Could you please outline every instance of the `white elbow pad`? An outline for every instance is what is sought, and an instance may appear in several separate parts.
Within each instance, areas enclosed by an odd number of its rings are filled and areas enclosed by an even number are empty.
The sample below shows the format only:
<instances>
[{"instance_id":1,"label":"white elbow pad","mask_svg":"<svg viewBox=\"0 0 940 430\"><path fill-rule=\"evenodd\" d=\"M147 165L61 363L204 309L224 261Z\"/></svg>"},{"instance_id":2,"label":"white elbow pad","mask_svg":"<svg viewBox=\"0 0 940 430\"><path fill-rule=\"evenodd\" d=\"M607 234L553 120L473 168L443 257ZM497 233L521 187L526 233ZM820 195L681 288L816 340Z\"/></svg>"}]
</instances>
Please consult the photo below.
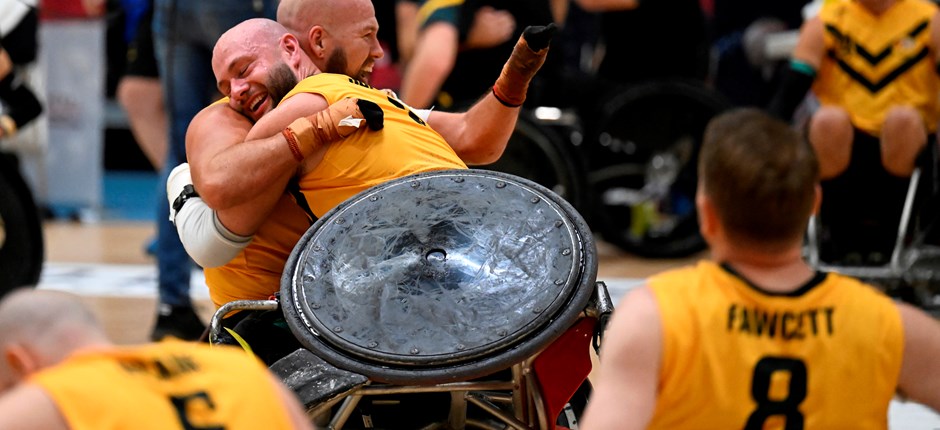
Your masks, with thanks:
<instances>
[{"instance_id":1,"label":"white elbow pad","mask_svg":"<svg viewBox=\"0 0 940 430\"><path fill-rule=\"evenodd\" d=\"M188 163L182 163L173 169L168 176L166 186L166 190L169 207L169 220L175 223L176 211L174 207L176 201L181 195L187 185L192 185L191 173Z\"/></svg>"},{"instance_id":2,"label":"white elbow pad","mask_svg":"<svg viewBox=\"0 0 940 430\"><path fill-rule=\"evenodd\" d=\"M228 230L218 219L214 211L199 197L190 197L180 209L175 218L176 227L182 243L187 252L197 264L205 268L219 267L226 264L236 256L250 243L252 236L245 237L237 235Z\"/></svg>"}]
</instances>

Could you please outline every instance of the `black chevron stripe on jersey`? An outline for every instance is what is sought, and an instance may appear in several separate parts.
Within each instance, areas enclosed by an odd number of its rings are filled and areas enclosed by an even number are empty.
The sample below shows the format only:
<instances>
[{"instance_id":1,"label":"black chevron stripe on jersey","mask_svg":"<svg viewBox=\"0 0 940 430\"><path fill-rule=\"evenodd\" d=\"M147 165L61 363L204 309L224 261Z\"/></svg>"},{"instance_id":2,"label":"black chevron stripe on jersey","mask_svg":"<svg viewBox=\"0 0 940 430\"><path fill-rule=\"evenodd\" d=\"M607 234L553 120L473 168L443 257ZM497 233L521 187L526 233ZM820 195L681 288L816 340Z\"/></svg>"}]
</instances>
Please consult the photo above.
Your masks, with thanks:
<instances>
[{"instance_id":1,"label":"black chevron stripe on jersey","mask_svg":"<svg viewBox=\"0 0 940 430\"><path fill-rule=\"evenodd\" d=\"M878 92L919 62L927 58L929 51L928 47L923 47L917 54L909 58L903 63L877 81L873 82L853 68L838 56L832 49L827 52L829 57L836 61L842 71L867 89L873 94Z\"/></svg>"},{"instance_id":2,"label":"black chevron stripe on jersey","mask_svg":"<svg viewBox=\"0 0 940 430\"><path fill-rule=\"evenodd\" d=\"M825 29L842 44L848 44L854 47L855 52L862 58L869 62L873 66L875 66L890 55L893 51L894 42L890 44L880 52L876 54L871 53L863 46L859 44L849 36L844 34L832 24L826 24ZM929 27L929 20L925 19L918 23L909 31L905 37L914 38Z\"/></svg>"}]
</instances>

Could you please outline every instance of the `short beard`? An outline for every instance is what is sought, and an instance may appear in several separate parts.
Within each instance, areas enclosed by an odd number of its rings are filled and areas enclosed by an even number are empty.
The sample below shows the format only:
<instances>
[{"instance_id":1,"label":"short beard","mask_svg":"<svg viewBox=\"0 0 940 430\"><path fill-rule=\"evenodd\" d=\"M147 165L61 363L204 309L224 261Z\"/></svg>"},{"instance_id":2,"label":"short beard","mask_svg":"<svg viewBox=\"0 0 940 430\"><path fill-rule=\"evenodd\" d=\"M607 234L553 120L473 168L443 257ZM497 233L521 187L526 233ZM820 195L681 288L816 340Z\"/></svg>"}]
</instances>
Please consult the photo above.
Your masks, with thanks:
<instances>
[{"instance_id":1,"label":"short beard","mask_svg":"<svg viewBox=\"0 0 940 430\"><path fill-rule=\"evenodd\" d=\"M327 61L324 72L329 73L348 75L347 71L348 63L345 50L341 48L337 48L327 59ZM358 72L356 70L357 76L350 76L356 79L362 80L362 76L358 76Z\"/></svg>"},{"instance_id":2,"label":"short beard","mask_svg":"<svg viewBox=\"0 0 940 430\"><path fill-rule=\"evenodd\" d=\"M272 105L277 106L286 94L296 86L298 82L297 78L292 69L285 62L279 62L273 69L269 76L266 84L268 89L269 94L272 99Z\"/></svg>"}]
</instances>

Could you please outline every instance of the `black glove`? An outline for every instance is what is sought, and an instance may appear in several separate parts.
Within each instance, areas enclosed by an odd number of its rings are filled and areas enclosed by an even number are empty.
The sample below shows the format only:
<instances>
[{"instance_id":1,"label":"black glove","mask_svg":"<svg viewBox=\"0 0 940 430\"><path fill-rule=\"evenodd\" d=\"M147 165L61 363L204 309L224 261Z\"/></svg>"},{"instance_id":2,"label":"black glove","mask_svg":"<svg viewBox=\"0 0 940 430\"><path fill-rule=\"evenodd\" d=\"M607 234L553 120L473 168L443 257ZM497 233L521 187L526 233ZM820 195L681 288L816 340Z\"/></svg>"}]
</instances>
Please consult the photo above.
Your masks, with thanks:
<instances>
[{"instance_id":1,"label":"black glove","mask_svg":"<svg viewBox=\"0 0 940 430\"><path fill-rule=\"evenodd\" d=\"M363 99L359 99L357 103L360 111L365 119L369 128L373 131L381 130L384 126L384 113L380 107L376 103Z\"/></svg>"},{"instance_id":2,"label":"black glove","mask_svg":"<svg viewBox=\"0 0 940 430\"><path fill-rule=\"evenodd\" d=\"M529 47L534 51L539 51L547 47L557 30L557 26L553 23L550 23L545 26L528 26L524 31L522 35Z\"/></svg>"}]
</instances>

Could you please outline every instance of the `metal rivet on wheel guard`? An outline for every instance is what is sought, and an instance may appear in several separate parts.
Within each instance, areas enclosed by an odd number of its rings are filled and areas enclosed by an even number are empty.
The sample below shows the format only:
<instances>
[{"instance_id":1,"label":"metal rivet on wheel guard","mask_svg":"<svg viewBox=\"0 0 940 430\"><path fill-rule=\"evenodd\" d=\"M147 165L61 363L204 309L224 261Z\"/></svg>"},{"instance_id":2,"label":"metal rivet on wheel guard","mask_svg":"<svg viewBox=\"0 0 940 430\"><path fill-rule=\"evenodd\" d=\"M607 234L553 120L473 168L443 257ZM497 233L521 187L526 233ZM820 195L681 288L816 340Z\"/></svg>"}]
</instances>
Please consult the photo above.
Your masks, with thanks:
<instances>
[{"instance_id":1,"label":"metal rivet on wheel guard","mask_svg":"<svg viewBox=\"0 0 940 430\"><path fill-rule=\"evenodd\" d=\"M395 376L375 375L369 368L410 370L407 383L435 382L414 380L414 369L441 368L448 374L475 374L497 369L460 369L461 363L491 361L483 367L506 367L509 363L494 363L491 357L511 350L532 353L566 329L589 299L596 273L595 247L583 220L565 201L539 185L510 175L480 170L424 173L396 180L360 193L321 218L297 244L285 273L282 297L287 296L292 329L303 343L329 362L380 380L395 380ZM542 334L563 313L568 313L562 326ZM520 346L534 340L542 345Z\"/></svg>"}]
</instances>

